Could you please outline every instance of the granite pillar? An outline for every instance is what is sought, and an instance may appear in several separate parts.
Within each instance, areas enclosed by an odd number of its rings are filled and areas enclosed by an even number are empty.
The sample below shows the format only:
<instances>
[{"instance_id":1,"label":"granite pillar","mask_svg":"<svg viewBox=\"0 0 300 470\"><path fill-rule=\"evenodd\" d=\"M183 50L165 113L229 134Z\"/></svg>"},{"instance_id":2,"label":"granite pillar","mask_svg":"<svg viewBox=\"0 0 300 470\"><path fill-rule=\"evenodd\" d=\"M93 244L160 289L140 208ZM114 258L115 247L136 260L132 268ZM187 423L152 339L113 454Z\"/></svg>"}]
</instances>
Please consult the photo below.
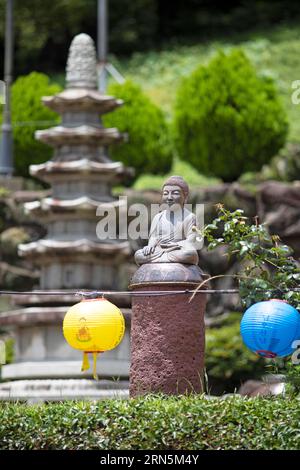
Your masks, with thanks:
<instances>
[{"instance_id":1,"label":"granite pillar","mask_svg":"<svg viewBox=\"0 0 300 470\"><path fill-rule=\"evenodd\" d=\"M202 293L196 294L190 302L192 294L164 293L163 291L173 291L195 289L203 279L203 274L198 266L175 263L149 263L141 266L136 272L131 281L130 288L134 293L150 291L158 295L137 295L132 297L131 352L130 385L130 396L133 397L148 393L161 393L174 395L196 393L204 392L203 376L204 364L205 342L204 316L206 304L206 295Z\"/></svg>"}]
</instances>

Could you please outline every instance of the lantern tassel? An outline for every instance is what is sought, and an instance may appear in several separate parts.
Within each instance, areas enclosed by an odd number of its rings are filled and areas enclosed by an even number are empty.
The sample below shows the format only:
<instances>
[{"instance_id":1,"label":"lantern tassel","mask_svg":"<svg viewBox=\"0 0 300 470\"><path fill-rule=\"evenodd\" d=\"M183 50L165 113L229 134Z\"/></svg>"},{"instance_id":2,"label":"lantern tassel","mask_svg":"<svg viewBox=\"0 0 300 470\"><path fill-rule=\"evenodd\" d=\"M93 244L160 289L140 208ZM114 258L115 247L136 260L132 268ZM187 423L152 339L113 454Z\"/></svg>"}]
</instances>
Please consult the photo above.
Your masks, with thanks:
<instances>
[{"instance_id":1,"label":"lantern tassel","mask_svg":"<svg viewBox=\"0 0 300 470\"><path fill-rule=\"evenodd\" d=\"M81 370L82 372L87 370L90 369L90 366L88 354L89 353L85 352L83 354L83 358ZM97 369L97 358L98 352L93 352L93 378L96 380L98 380Z\"/></svg>"},{"instance_id":2,"label":"lantern tassel","mask_svg":"<svg viewBox=\"0 0 300 470\"><path fill-rule=\"evenodd\" d=\"M93 378L96 380L98 380L97 369L97 357L98 353L97 352L93 352Z\"/></svg>"},{"instance_id":3,"label":"lantern tassel","mask_svg":"<svg viewBox=\"0 0 300 470\"><path fill-rule=\"evenodd\" d=\"M81 370L82 372L88 370L90 367L88 355L88 353L86 352L83 353L83 358Z\"/></svg>"}]
</instances>

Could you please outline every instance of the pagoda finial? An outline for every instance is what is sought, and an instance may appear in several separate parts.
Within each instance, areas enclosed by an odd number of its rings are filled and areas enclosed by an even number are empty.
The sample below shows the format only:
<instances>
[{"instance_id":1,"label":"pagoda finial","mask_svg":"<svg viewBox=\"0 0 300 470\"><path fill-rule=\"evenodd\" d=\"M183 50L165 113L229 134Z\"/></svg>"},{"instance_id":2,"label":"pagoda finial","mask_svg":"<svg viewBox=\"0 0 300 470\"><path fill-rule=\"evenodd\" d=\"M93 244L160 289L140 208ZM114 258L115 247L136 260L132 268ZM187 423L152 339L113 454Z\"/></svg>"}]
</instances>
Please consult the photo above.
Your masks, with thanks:
<instances>
[{"instance_id":1,"label":"pagoda finial","mask_svg":"<svg viewBox=\"0 0 300 470\"><path fill-rule=\"evenodd\" d=\"M82 33L74 37L70 47L68 57L66 69L66 88L84 88L97 89L97 63L96 52L94 42L89 35Z\"/></svg>"}]
</instances>

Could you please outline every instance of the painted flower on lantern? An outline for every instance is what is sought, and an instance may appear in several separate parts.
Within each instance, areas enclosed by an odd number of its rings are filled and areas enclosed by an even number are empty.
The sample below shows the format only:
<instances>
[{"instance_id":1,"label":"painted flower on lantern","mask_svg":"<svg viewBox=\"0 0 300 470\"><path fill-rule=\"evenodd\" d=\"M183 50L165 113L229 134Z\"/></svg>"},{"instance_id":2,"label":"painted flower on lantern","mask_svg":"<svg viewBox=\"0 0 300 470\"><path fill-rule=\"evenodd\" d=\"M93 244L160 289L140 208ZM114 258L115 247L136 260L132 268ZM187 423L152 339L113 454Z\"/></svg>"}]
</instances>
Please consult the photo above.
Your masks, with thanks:
<instances>
[{"instance_id":1,"label":"painted flower on lantern","mask_svg":"<svg viewBox=\"0 0 300 470\"><path fill-rule=\"evenodd\" d=\"M79 342L86 342L91 340L91 338L88 327L86 325L86 318L81 318L80 321L80 325L76 336Z\"/></svg>"}]
</instances>

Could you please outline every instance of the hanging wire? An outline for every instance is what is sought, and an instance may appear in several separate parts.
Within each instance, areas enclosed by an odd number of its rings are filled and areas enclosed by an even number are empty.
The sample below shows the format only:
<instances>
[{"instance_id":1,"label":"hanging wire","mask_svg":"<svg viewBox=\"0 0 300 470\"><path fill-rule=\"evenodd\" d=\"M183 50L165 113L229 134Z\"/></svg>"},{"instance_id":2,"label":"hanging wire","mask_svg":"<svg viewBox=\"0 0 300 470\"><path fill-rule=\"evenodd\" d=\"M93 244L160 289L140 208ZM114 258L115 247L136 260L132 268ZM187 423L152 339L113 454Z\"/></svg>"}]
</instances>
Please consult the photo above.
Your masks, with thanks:
<instances>
[{"instance_id":1,"label":"hanging wire","mask_svg":"<svg viewBox=\"0 0 300 470\"><path fill-rule=\"evenodd\" d=\"M94 291L62 290L58 291L44 290L20 291L6 290L0 290L0 295L22 295L26 296L33 295L45 295L57 296L72 295L80 297L92 298L119 295L127 295L131 297L146 296L182 295L189 294L212 294L216 293L223 294L235 294L240 292L240 290L236 288L234 289L203 289L167 290L157 291L151 290L129 291L100 291L96 290ZM270 290L256 288L256 292L274 292L274 289L268 289ZM286 292L292 291L296 292L300 292L300 288L291 288L286 290Z\"/></svg>"},{"instance_id":2,"label":"hanging wire","mask_svg":"<svg viewBox=\"0 0 300 470\"><path fill-rule=\"evenodd\" d=\"M50 295L57 296L68 295L72 295L80 297L88 297L92 298L97 296L100 297L117 295L140 296L151 296L172 295L176 294L211 293L219 292L224 293L236 293L240 291L237 289L218 290L210 289L200 289L196 291L194 290L187 289L185 290L172 290L154 291L148 290L142 291L142 290L133 292L129 291L62 291L45 291L41 290L27 291L19 291L1 290L0 295Z\"/></svg>"}]
</instances>

